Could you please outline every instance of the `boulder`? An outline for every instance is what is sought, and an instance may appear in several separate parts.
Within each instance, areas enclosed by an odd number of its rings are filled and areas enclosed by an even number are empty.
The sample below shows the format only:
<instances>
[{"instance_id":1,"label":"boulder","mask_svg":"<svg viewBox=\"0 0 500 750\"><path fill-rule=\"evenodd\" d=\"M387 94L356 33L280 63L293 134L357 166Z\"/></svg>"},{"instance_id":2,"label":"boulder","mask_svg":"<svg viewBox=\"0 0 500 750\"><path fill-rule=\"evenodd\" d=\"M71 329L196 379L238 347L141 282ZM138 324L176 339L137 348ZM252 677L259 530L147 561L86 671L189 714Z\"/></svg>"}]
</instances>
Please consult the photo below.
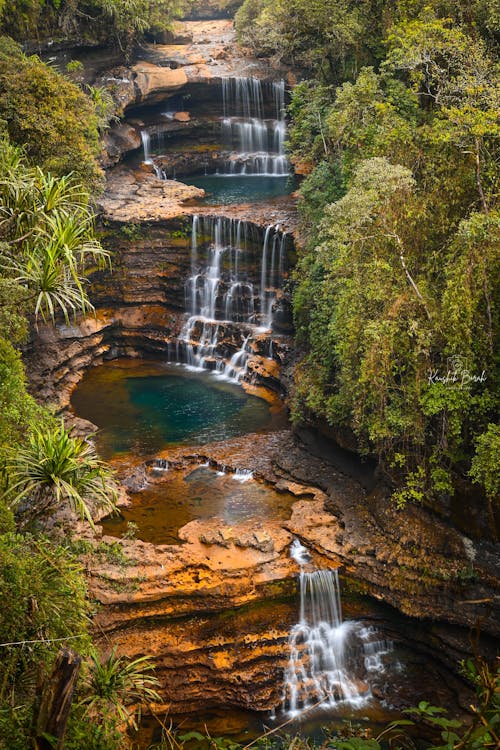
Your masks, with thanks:
<instances>
[{"instance_id":1,"label":"boulder","mask_svg":"<svg viewBox=\"0 0 500 750\"><path fill-rule=\"evenodd\" d=\"M103 139L103 153L101 158L103 167L107 168L119 162L124 155L141 147L142 143L140 134L136 128L126 123L121 123L111 128L106 134Z\"/></svg>"},{"instance_id":2,"label":"boulder","mask_svg":"<svg viewBox=\"0 0 500 750\"><path fill-rule=\"evenodd\" d=\"M183 68L173 69L142 61L132 67L132 71L136 88L136 103L142 103L146 102L150 103L159 102L173 95L188 82L187 74Z\"/></svg>"}]
</instances>

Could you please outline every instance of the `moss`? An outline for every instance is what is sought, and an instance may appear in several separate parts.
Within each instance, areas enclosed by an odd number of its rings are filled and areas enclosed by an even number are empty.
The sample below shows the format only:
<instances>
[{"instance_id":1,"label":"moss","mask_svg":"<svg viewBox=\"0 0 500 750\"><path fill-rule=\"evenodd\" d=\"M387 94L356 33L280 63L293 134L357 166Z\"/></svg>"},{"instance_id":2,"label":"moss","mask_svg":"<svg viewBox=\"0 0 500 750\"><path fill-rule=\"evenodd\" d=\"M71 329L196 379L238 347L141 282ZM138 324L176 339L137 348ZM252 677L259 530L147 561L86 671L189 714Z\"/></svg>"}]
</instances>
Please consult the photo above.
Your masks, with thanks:
<instances>
[{"instance_id":1,"label":"moss","mask_svg":"<svg viewBox=\"0 0 500 750\"><path fill-rule=\"evenodd\" d=\"M105 582L107 586L117 593L133 593L139 590L140 586L140 583L144 581L143 577L126 578L122 579L116 579L102 573L97 576Z\"/></svg>"}]
</instances>

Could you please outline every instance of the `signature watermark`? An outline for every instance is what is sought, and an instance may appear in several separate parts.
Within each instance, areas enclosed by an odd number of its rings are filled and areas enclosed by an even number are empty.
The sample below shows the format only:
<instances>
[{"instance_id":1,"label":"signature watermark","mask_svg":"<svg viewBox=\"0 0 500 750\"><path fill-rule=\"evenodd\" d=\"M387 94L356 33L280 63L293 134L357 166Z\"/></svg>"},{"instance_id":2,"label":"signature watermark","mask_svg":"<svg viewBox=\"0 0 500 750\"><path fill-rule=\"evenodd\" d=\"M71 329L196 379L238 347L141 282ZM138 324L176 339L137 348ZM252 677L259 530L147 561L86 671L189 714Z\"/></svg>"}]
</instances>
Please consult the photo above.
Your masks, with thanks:
<instances>
[{"instance_id":1,"label":"signature watermark","mask_svg":"<svg viewBox=\"0 0 500 750\"><path fill-rule=\"evenodd\" d=\"M430 369L428 372L428 384L439 383L462 389L469 387L473 384L484 383L487 378L485 369L479 373L471 371L468 366L467 359L459 355L447 359L447 370L444 372L438 369Z\"/></svg>"}]
</instances>

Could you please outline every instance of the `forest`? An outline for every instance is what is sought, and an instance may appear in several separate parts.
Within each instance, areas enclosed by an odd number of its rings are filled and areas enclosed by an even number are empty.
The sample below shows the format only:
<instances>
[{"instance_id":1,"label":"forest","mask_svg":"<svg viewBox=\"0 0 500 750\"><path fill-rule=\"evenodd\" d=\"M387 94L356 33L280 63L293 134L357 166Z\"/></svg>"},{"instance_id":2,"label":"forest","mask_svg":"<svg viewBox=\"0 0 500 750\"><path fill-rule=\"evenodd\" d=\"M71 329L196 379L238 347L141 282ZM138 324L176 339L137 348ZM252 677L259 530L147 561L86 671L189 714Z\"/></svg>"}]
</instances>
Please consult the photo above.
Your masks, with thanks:
<instances>
[{"instance_id":1,"label":"forest","mask_svg":"<svg viewBox=\"0 0 500 750\"><path fill-rule=\"evenodd\" d=\"M286 155L297 176L296 265L283 286L293 309L294 335L285 396L293 430L311 429L376 467L376 485L398 517L411 520L414 507L449 521L458 507L464 534L470 517L479 518L479 541L498 553L500 478L499 372L500 238L499 179L500 95L500 3L496 0L212 0L0 0L0 593L0 749L59 748L70 750L115 750L134 747L138 707L163 703L154 659L147 654L131 659L114 647L103 654L92 622L100 605L88 592L86 558L128 566L120 543L69 532L68 524L95 530L98 518L115 511L122 488L113 468L55 405L34 394L25 359L41 331L98 315L92 279L115 272L116 258L97 205L107 183L102 156L105 135L126 119L126 109L102 83L87 83L78 60L53 64L46 50L100 48L125 66L133 64L139 48L170 44L177 19L233 18L242 53L288 74ZM449 718L443 708L423 703L376 734L331 732L321 741L280 732L244 745L229 738L174 731L166 720L162 738L150 748L266 747L359 750L420 747L469 750L497 747L500 735L499 680L494 664L480 653L462 662L462 675L476 693L469 718ZM69 653L77 664L78 681L68 703L62 736L47 714L58 661ZM427 725L426 744L418 745L409 728L416 721ZM140 230L130 223L128 238Z\"/></svg>"}]
</instances>

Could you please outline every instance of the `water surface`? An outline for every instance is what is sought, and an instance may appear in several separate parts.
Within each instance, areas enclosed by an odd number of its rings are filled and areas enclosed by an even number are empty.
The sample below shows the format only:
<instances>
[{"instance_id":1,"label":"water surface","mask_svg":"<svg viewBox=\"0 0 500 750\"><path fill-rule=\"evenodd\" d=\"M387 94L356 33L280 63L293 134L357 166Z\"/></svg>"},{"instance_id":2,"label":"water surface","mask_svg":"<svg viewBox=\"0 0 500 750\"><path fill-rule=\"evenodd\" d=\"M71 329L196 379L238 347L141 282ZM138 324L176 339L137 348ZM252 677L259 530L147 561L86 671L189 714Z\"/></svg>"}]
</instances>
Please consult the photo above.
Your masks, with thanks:
<instances>
[{"instance_id":1,"label":"water surface","mask_svg":"<svg viewBox=\"0 0 500 750\"><path fill-rule=\"evenodd\" d=\"M288 195L296 189L296 178L290 175L280 176L244 175L225 175L221 174L180 178L183 182L204 189L208 195L199 202L210 205L224 205L263 201Z\"/></svg>"},{"instance_id":2,"label":"water surface","mask_svg":"<svg viewBox=\"0 0 500 750\"><path fill-rule=\"evenodd\" d=\"M272 428L274 419L269 406L264 400L248 394L238 385L226 382L207 372L192 372L183 367L148 361L119 359L93 368L88 371L72 395L71 402L73 409L78 416L89 420L100 428L96 440L100 454L108 460L118 454L131 453L137 456L153 455L172 445L203 444L226 439L247 433Z\"/></svg>"},{"instance_id":3,"label":"water surface","mask_svg":"<svg viewBox=\"0 0 500 750\"><path fill-rule=\"evenodd\" d=\"M216 517L231 525L260 518L271 519L286 519L290 517L291 506L298 499L289 492L278 492L271 486L239 473L223 473L203 465L192 470L187 475L175 470L167 471L158 484L151 483L142 491L134 496L132 505L121 510L120 516L107 518L102 524L104 534L120 537L127 531L128 523L132 522L138 526L136 536L143 541L158 544L174 544L179 542L178 530L192 520Z\"/></svg>"}]
</instances>

